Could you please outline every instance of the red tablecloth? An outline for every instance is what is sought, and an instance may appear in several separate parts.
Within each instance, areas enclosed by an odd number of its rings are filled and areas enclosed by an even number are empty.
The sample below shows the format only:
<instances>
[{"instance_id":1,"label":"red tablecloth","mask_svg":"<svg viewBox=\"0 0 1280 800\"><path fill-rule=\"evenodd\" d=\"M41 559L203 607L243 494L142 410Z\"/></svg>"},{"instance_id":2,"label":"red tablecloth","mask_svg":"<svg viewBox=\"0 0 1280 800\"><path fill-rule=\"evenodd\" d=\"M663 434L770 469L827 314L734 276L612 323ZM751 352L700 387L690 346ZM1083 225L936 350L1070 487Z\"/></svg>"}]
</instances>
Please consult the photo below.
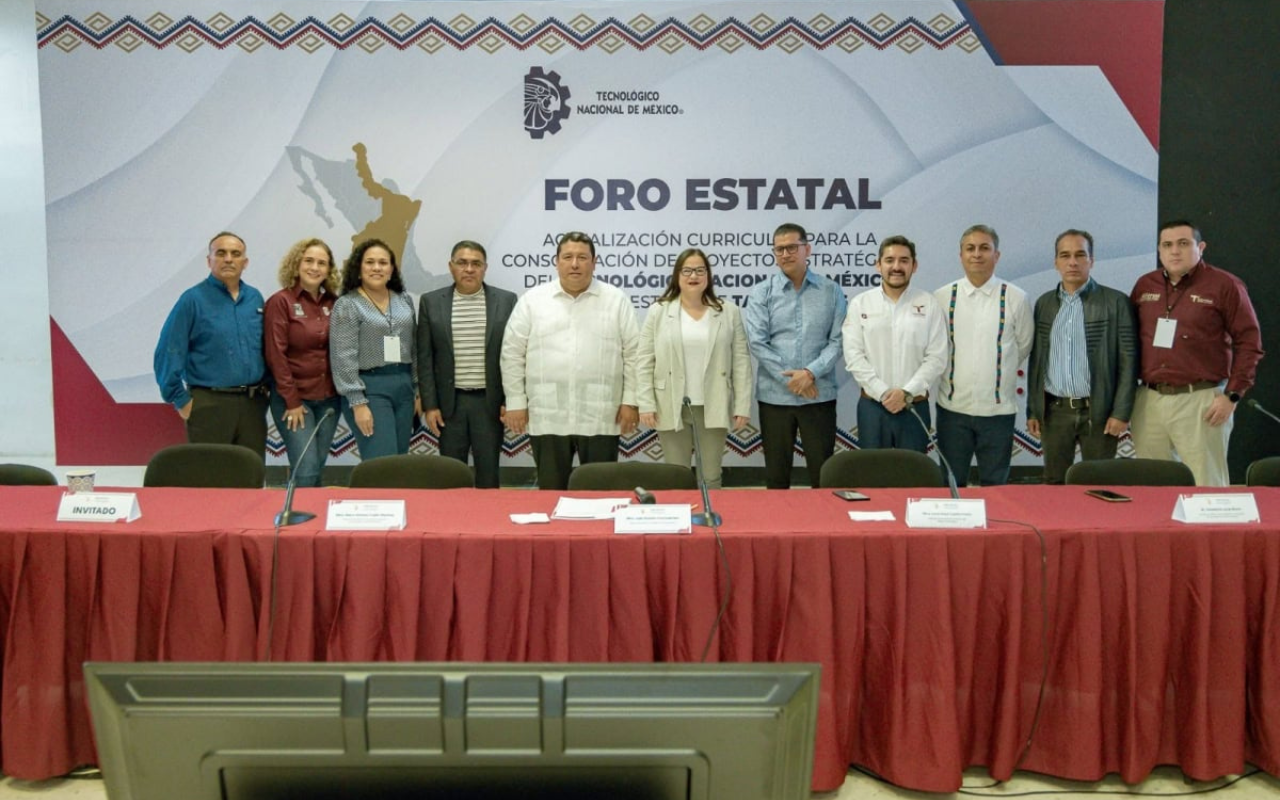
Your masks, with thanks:
<instances>
[{"instance_id":1,"label":"red tablecloth","mask_svg":"<svg viewBox=\"0 0 1280 800\"><path fill-rule=\"evenodd\" d=\"M986 499L989 518L1036 523L1046 539L1048 608L1042 602L1041 545L1031 529L994 520L985 531L913 531L902 525L906 497L940 493L874 489L871 502L848 504L823 491L720 491L715 496L733 579L733 600L712 646L711 661L820 661L823 669L814 789L837 788L851 763L862 764L900 784L924 790L955 791L965 766L986 764L997 779L1010 775L1030 732L1048 646L1048 677L1040 720L1023 768L1088 781L1111 771L1138 782L1157 764L1175 764L1199 780L1242 771L1245 760L1280 775L1280 490L1255 490L1263 524L1193 527L1169 521L1177 489L1132 488L1133 503L1107 505L1072 487L1003 487L967 492ZM474 490L409 493L407 530L388 533L327 533L320 529L330 497L404 497L403 491L302 490L295 505L322 515L282 533L273 658L308 661L690 661L699 658L725 585L714 538L703 529L690 536L616 536L607 522L562 522L524 527L509 523L508 513L552 510L556 493ZM255 660L266 651L273 516L283 496L277 491L141 489L141 520L111 525L54 523L59 488L0 486L0 769L15 777L40 780L95 760L80 665L85 660ZM892 509L896 522L850 523L850 510ZM671 492L662 500L696 502L696 494Z\"/></svg>"}]
</instances>

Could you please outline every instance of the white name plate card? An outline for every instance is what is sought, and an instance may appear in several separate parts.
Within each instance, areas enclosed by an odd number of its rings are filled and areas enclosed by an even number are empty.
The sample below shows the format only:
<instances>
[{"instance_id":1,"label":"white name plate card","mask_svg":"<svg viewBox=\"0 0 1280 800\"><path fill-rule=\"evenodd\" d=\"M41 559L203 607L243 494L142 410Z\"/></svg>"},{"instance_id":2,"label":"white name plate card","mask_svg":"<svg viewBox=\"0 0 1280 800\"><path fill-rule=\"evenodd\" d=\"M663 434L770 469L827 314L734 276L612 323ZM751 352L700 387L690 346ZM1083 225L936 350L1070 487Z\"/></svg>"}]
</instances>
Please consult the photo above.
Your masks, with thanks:
<instances>
[{"instance_id":1,"label":"white name plate card","mask_svg":"<svg viewBox=\"0 0 1280 800\"><path fill-rule=\"evenodd\" d=\"M1255 523L1261 520L1254 495L1250 493L1231 493L1229 494L1212 494L1180 495L1173 511L1172 520L1187 523Z\"/></svg>"},{"instance_id":2,"label":"white name plate card","mask_svg":"<svg viewBox=\"0 0 1280 800\"><path fill-rule=\"evenodd\" d=\"M691 534L691 504L635 504L618 509L614 518L614 533L619 534Z\"/></svg>"},{"instance_id":3,"label":"white name plate card","mask_svg":"<svg viewBox=\"0 0 1280 800\"><path fill-rule=\"evenodd\" d=\"M402 530L406 525L405 500L329 500L325 530L369 531Z\"/></svg>"},{"instance_id":4,"label":"white name plate card","mask_svg":"<svg viewBox=\"0 0 1280 800\"><path fill-rule=\"evenodd\" d=\"M907 500L906 525L913 528L986 528L985 499L931 499L921 498Z\"/></svg>"},{"instance_id":5,"label":"white name plate card","mask_svg":"<svg viewBox=\"0 0 1280 800\"><path fill-rule=\"evenodd\" d=\"M138 519L141 515L136 493L68 493L62 495L57 515L57 522L113 522L120 521L131 522Z\"/></svg>"}]
</instances>

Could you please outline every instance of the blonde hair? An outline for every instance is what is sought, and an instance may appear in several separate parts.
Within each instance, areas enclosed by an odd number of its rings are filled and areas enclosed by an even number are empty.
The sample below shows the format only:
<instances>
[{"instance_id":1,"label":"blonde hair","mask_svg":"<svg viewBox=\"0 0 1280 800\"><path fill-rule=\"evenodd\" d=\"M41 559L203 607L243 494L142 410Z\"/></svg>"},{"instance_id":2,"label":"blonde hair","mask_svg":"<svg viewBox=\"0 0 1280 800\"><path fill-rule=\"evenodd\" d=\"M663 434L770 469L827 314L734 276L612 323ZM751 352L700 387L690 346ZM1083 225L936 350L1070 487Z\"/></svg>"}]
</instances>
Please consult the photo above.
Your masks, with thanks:
<instances>
[{"instance_id":1,"label":"blonde hair","mask_svg":"<svg viewBox=\"0 0 1280 800\"><path fill-rule=\"evenodd\" d=\"M314 246L318 246L324 249L329 259L329 272L323 283L325 289L331 294L337 294L340 281L338 267L335 262L331 249L323 240L316 238L310 238L296 242L290 248L281 261L278 272L278 278L280 285L284 288L290 288L297 282L301 263L304 254L307 249Z\"/></svg>"}]
</instances>

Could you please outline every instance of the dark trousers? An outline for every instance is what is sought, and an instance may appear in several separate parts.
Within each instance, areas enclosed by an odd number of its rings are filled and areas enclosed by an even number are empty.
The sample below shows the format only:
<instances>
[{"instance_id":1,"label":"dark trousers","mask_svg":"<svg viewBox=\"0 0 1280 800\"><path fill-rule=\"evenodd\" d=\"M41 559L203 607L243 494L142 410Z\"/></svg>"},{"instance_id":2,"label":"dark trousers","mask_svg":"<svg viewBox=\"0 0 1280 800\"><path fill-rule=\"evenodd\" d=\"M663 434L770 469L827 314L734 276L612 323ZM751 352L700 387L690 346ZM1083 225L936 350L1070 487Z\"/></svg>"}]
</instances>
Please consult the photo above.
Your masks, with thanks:
<instances>
[{"instance_id":1,"label":"dark trousers","mask_svg":"<svg viewBox=\"0 0 1280 800\"><path fill-rule=\"evenodd\" d=\"M765 462L766 489L790 489L796 437L798 431L806 462L811 486L817 489L822 465L834 453L836 430L836 401L791 406L758 402L763 453Z\"/></svg>"},{"instance_id":2,"label":"dark trousers","mask_svg":"<svg viewBox=\"0 0 1280 800\"><path fill-rule=\"evenodd\" d=\"M1086 407L1071 408L1069 402L1046 396L1045 415L1041 431L1044 465L1044 483L1049 484L1064 484L1066 472L1075 460L1076 447L1079 443L1083 460L1113 459L1116 455L1119 439L1105 433L1105 425L1095 425L1090 418L1090 409Z\"/></svg>"},{"instance_id":3,"label":"dark trousers","mask_svg":"<svg viewBox=\"0 0 1280 800\"><path fill-rule=\"evenodd\" d=\"M192 387L190 391L193 400L192 409L186 423L188 442L195 443L236 444L252 450L265 460L268 399L265 390L256 392L251 396L246 393L227 393L201 388Z\"/></svg>"},{"instance_id":4,"label":"dark trousers","mask_svg":"<svg viewBox=\"0 0 1280 800\"><path fill-rule=\"evenodd\" d=\"M456 390L453 415L445 418L438 443L440 454L467 463L469 454L474 458L476 488L499 488L499 462L504 435L502 421L488 411L485 390L470 391Z\"/></svg>"},{"instance_id":5,"label":"dark trousers","mask_svg":"<svg viewBox=\"0 0 1280 800\"><path fill-rule=\"evenodd\" d=\"M921 420L906 409L896 414L891 413L879 402L864 396L860 398L857 406L858 444L861 449L908 449L927 454L929 442L928 426L931 420L929 404L923 400L914 407Z\"/></svg>"},{"instance_id":6,"label":"dark trousers","mask_svg":"<svg viewBox=\"0 0 1280 800\"><path fill-rule=\"evenodd\" d=\"M954 472L959 486L966 486L971 463L976 456L981 486L1002 485L1008 482L1012 452L1015 414L984 416L967 415L950 411L939 405L937 409L936 439L939 448Z\"/></svg>"},{"instance_id":7,"label":"dark trousers","mask_svg":"<svg viewBox=\"0 0 1280 800\"><path fill-rule=\"evenodd\" d=\"M615 435L582 436L578 435L542 435L530 437L532 454L535 461L539 489L567 490L569 475L573 467L573 457L576 452L580 464L603 462L617 462L619 437Z\"/></svg>"},{"instance_id":8,"label":"dark trousers","mask_svg":"<svg viewBox=\"0 0 1280 800\"><path fill-rule=\"evenodd\" d=\"M361 460L369 460L382 456L404 454L408 452L415 420L415 388L409 364L393 364L360 372L360 377L365 385L365 396L374 421L373 436L364 436L356 425L352 407L345 397L342 402L343 414L356 442Z\"/></svg>"}]
</instances>

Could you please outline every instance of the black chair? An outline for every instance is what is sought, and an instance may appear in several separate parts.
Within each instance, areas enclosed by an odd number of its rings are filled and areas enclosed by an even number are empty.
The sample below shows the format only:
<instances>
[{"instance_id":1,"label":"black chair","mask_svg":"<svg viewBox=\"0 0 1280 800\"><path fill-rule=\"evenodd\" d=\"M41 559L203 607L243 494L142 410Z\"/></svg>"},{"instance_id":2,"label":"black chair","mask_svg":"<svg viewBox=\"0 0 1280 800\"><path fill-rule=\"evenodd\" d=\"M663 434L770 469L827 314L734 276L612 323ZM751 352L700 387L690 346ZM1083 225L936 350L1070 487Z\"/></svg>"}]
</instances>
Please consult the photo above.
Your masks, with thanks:
<instances>
[{"instance_id":1,"label":"black chair","mask_svg":"<svg viewBox=\"0 0 1280 800\"><path fill-rule=\"evenodd\" d=\"M0 485L8 485L12 486L21 485L57 485L57 478L47 470L29 465L8 463L10 464L0 464Z\"/></svg>"},{"instance_id":2,"label":"black chair","mask_svg":"<svg viewBox=\"0 0 1280 800\"><path fill-rule=\"evenodd\" d=\"M242 488L262 488L264 484L265 466L262 454L238 445L222 444L189 443L167 447L157 452L149 461L143 479L143 487Z\"/></svg>"},{"instance_id":3,"label":"black chair","mask_svg":"<svg viewBox=\"0 0 1280 800\"><path fill-rule=\"evenodd\" d=\"M1245 482L1247 486L1280 486L1280 456L1275 456L1254 460L1247 469Z\"/></svg>"},{"instance_id":4,"label":"black chair","mask_svg":"<svg viewBox=\"0 0 1280 800\"><path fill-rule=\"evenodd\" d=\"M1158 459L1126 458L1081 461L1072 465L1065 474L1065 484L1070 485L1109 486L1195 486L1195 480L1190 468L1181 462Z\"/></svg>"},{"instance_id":5,"label":"black chair","mask_svg":"<svg viewBox=\"0 0 1280 800\"><path fill-rule=\"evenodd\" d=\"M352 471L349 482L351 488L441 489L474 488L474 477L471 468L463 462L453 458L434 455L402 454L375 458L358 463Z\"/></svg>"},{"instance_id":6,"label":"black chair","mask_svg":"<svg viewBox=\"0 0 1280 800\"><path fill-rule=\"evenodd\" d=\"M925 454L912 450L886 448L843 451L834 455L824 463L819 476L819 486L823 488L891 488L940 487L944 486L941 468Z\"/></svg>"},{"instance_id":7,"label":"black chair","mask_svg":"<svg viewBox=\"0 0 1280 800\"><path fill-rule=\"evenodd\" d=\"M568 489L576 491L595 490L620 491L630 491L639 486L651 491L666 490L698 489L695 472L688 467L671 464L635 462L623 462L600 462L580 465L571 472L568 481Z\"/></svg>"}]
</instances>

